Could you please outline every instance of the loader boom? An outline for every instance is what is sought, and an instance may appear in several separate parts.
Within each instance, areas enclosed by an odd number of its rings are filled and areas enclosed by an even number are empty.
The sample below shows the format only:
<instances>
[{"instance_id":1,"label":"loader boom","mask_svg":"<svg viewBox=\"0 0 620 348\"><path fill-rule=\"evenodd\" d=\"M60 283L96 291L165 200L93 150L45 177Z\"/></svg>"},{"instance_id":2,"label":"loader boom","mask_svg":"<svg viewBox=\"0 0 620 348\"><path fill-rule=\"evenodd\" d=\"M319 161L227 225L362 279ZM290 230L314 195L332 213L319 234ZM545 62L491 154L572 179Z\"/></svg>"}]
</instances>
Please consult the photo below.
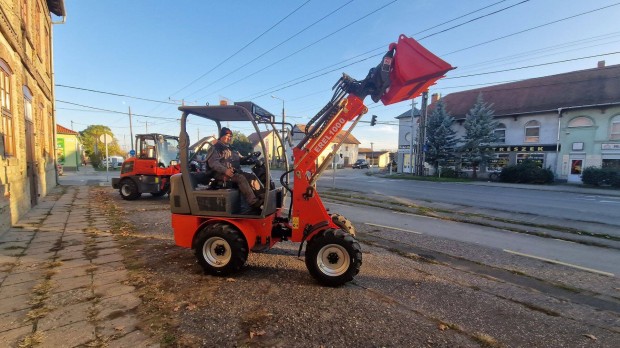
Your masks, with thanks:
<instances>
[{"instance_id":1,"label":"loader boom","mask_svg":"<svg viewBox=\"0 0 620 348\"><path fill-rule=\"evenodd\" d=\"M379 65L371 69L364 80L358 81L344 74L334 87L334 95L324 108L306 125L306 136L293 150L294 162L293 166L294 182L291 217L292 241L303 241L325 228L336 228L324 206L316 190L316 181L340 147L341 143L337 144L329 156L324 160L323 165L317 165L317 160L321 154L337 135L343 132L349 135L359 120L368 110L364 103L365 97L370 95L375 102L381 100L384 105L415 98L441 77L453 67L428 51L411 38L401 35L397 44L393 42ZM345 131L345 127L350 122L354 123Z\"/></svg>"}]
</instances>

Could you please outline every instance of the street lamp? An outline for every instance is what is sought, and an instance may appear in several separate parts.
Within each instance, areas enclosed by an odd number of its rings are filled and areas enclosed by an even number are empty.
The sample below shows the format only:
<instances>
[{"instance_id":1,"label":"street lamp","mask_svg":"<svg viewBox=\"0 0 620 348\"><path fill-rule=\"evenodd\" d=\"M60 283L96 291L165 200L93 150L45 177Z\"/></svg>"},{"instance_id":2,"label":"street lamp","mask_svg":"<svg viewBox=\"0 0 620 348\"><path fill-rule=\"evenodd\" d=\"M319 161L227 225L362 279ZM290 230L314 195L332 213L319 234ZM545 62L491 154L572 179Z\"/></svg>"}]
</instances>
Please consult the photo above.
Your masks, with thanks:
<instances>
[{"instance_id":1,"label":"street lamp","mask_svg":"<svg viewBox=\"0 0 620 348\"><path fill-rule=\"evenodd\" d=\"M281 143L282 149L282 156L286 156L285 147L285 143L284 138L286 133L285 132L285 100L276 96L272 95L270 96L273 98L282 101L282 139Z\"/></svg>"}]
</instances>

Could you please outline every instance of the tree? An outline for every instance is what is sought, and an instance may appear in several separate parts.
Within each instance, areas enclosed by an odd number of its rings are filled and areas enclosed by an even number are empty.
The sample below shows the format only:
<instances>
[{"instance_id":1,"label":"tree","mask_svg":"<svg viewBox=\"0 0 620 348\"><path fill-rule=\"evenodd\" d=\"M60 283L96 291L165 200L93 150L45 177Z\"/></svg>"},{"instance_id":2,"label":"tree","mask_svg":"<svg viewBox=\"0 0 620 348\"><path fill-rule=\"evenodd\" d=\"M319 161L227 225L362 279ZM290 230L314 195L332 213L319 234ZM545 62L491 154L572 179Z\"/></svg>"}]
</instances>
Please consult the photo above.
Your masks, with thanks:
<instances>
[{"instance_id":1,"label":"tree","mask_svg":"<svg viewBox=\"0 0 620 348\"><path fill-rule=\"evenodd\" d=\"M448 112L444 101L440 99L428 119L426 133L426 146L427 144L426 162L431 163L437 172L440 163L451 158L455 149L456 145L455 131L451 129L454 119Z\"/></svg>"},{"instance_id":2,"label":"tree","mask_svg":"<svg viewBox=\"0 0 620 348\"><path fill-rule=\"evenodd\" d=\"M112 141L108 145L108 152L109 156L116 155L124 156L125 154L118 143L109 127L101 125L92 125L80 132L80 134L85 154L91 159L91 163L95 166L97 166L102 158L105 157L105 144L99 140L102 134L107 134L112 136Z\"/></svg>"},{"instance_id":3,"label":"tree","mask_svg":"<svg viewBox=\"0 0 620 348\"><path fill-rule=\"evenodd\" d=\"M493 119L494 111L491 105L485 103L481 94L479 94L475 103L466 116L464 126L466 133L463 139L464 143L461 148L463 160L471 165L473 170L472 178L477 178L477 171L480 165L486 164L494 155L493 149L488 145L497 141L497 137L494 132L498 122Z\"/></svg>"},{"instance_id":4,"label":"tree","mask_svg":"<svg viewBox=\"0 0 620 348\"><path fill-rule=\"evenodd\" d=\"M246 136L238 131L234 131L233 133L233 137L231 146L236 150L243 156L245 156L249 153L253 151L253 148L251 143Z\"/></svg>"}]
</instances>

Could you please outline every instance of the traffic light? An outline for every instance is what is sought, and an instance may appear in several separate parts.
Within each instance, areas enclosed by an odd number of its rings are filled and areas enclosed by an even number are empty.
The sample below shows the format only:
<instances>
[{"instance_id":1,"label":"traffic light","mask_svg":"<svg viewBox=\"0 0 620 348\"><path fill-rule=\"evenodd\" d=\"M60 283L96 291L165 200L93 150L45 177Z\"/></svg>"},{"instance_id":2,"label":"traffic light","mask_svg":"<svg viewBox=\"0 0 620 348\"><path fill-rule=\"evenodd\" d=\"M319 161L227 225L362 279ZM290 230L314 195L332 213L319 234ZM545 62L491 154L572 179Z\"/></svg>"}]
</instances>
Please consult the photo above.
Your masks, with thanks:
<instances>
[{"instance_id":1,"label":"traffic light","mask_svg":"<svg viewBox=\"0 0 620 348\"><path fill-rule=\"evenodd\" d=\"M377 117L376 115L372 115L371 122L370 121L370 126L374 126L376 125L376 121Z\"/></svg>"}]
</instances>

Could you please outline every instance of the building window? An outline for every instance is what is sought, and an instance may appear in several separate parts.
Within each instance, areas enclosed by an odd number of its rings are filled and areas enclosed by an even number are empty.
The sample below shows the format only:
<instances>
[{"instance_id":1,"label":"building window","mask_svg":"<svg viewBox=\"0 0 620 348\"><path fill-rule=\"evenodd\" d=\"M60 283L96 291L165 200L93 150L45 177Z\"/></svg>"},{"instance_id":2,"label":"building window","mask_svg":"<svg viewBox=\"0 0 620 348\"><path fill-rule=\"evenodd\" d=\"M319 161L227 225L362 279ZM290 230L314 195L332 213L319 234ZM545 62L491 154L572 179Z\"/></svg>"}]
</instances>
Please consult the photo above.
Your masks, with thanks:
<instances>
[{"instance_id":1,"label":"building window","mask_svg":"<svg viewBox=\"0 0 620 348\"><path fill-rule=\"evenodd\" d=\"M611 121L610 132L610 140L620 140L620 115L613 117Z\"/></svg>"},{"instance_id":2,"label":"building window","mask_svg":"<svg viewBox=\"0 0 620 348\"><path fill-rule=\"evenodd\" d=\"M496 143L505 143L506 127L503 123L499 123L501 124L498 124L494 131L494 134L496 138Z\"/></svg>"},{"instance_id":3,"label":"building window","mask_svg":"<svg viewBox=\"0 0 620 348\"><path fill-rule=\"evenodd\" d=\"M32 122L33 118L33 112L32 101L33 99L32 94L27 86L23 86L24 104L24 115L25 119Z\"/></svg>"},{"instance_id":4,"label":"building window","mask_svg":"<svg viewBox=\"0 0 620 348\"><path fill-rule=\"evenodd\" d=\"M568 126L569 128L586 127L590 127L594 125L593 121L589 118L587 117L582 116L574 118L573 119L569 121Z\"/></svg>"},{"instance_id":5,"label":"building window","mask_svg":"<svg viewBox=\"0 0 620 348\"><path fill-rule=\"evenodd\" d=\"M517 160L517 164L521 164L523 161L527 160L535 162L540 168L544 168L545 160L544 162L545 157L544 153L518 153L516 159Z\"/></svg>"},{"instance_id":6,"label":"building window","mask_svg":"<svg viewBox=\"0 0 620 348\"><path fill-rule=\"evenodd\" d=\"M487 165L487 172L500 171L509 164L509 154L507 153L503 153L499 154L495 154L494 158L490 159Z\"/></svg>"},{"instance_id":7,"label":"building window","mask_svg":"<svg viewBox=\"0 0 620 348\"><path fill-rule=\"evenodd\" d=\"M525 137L524 142L527 143L538 143L539 141L540 129L540 123L537 121L533 120L528 122L527 122L525 126Z\"/></svg>"},{"instance_id":8,"label":"building window","mask_svg":"<svg viewBox=\"0 0 620 348\"><path fill-rule=\"evenodd\" d=\"M14 124L12 114L11 95L12 91L10 77L11 79L12 72L4 61L0 59L0 99L2 118L0 132L2 133L4 150L4 156L15 156L15 149Z\"/></svg>"},{"instance_id":9,"label":"building window","mask_svg":"<svg viewBox=\"0 0 620 348\"><path fill-rule=\"evenodd\" d=\"M618 159L603 159L602 162L602 168L607 168L620 171L620 158Z\"/></svg>"}]
</instances>

